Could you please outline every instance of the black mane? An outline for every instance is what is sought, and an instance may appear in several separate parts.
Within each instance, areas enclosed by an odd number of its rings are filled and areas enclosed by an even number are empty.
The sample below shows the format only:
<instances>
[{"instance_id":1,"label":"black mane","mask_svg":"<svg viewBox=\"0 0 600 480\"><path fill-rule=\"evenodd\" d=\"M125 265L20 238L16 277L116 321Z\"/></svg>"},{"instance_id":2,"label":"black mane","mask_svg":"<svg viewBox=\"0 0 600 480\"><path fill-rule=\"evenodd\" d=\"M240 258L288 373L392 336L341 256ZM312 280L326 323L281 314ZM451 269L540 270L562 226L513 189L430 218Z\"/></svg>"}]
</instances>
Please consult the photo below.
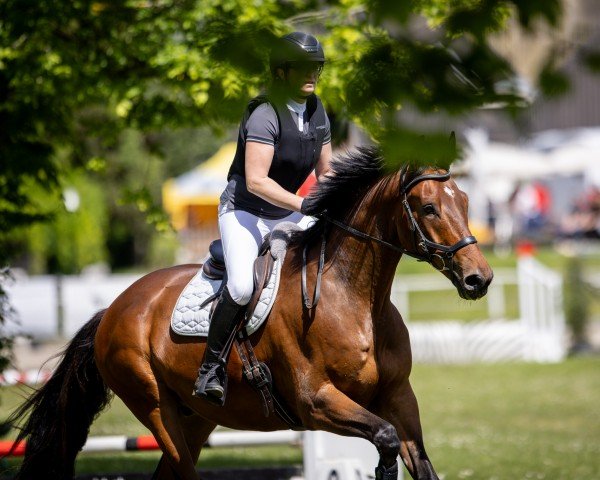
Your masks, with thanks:
<instances>
[{"instance_id":1,"label":"black mane","mask_svg":"<svg viewBox=\"0 0 600 480\"><path fill-rule=\"evenodd\" d=\"M318 184L305 199L305 212L309 215L318 215L324 213L329 217L341 221L347 220L367 191L390 172L386 167L380 148L375 147L358 147L355 151L347 153L343 156L332 160L330 167L332 172L327 175L326 179ZM300 243L309 242L319 234L323 229L325 221L320 218L314 225L300 235ZM403 164L400 169L403 182L408 182L423 172L424 168L420 167L414 167L409 164Z\"/></svg>"},{"instance_id":2,"label":"black mane","mask_svg":"<svg viewBox=\"0 0 600 480\"><path fill-rule=\"evenodd\" d=\"M313 190L305 200L306 214L315 215L327 211L328 216L338 219L343 219L349 208L355 204L373 184L377 182L385 174L383 158L379 150L374 147L359 147L356 151L348 153L344 156L331 161L331 174Z\"/></svg>"}]
</instances>

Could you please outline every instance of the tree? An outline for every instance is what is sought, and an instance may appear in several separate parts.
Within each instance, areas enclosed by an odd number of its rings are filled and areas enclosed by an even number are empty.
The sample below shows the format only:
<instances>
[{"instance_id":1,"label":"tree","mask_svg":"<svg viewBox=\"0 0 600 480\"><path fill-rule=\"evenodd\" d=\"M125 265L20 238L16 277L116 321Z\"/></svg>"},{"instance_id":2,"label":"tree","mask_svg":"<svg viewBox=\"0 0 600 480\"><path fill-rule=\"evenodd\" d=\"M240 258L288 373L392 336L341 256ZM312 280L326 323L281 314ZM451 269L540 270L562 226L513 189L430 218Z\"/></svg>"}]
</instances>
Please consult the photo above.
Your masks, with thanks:
<instances>
[{"instance_id":1,"label":"tree","mask_svg":"<svg viewBox=\"0 0 600 480\"><path fill-rule=\"evenodd\" d=\"M214 128L237 121L247 100L266 83L269 45L281 34L291 29L310 29L320 36L331 59L324 73L322 96L331 110L362 125L387 152L389 161L435 159L446 165L457 153L447 145L447 131L423 136L398 119L397 111L408 104L425 113L443 110L456 114L489 103L516 104L517 92L496 90L498 81L511 78L511 68L489 46L488 35L502 28L507 18L514 13L525 28L532 28L538 19L556 26L560 13L560 1L502 0L416 0L401 2L394 0L279 1L275 0L112 0L50 0L42 2L27 0L3 0L0 4L0 227L5 234L20 226L46 220L53 214L37 195L40 188L51 192L63 188L65 176L73 169L94 169L95 159L90 153L90 138L107 150L116 147L122 131L131 127L147 132L168 127L207 125ZM0 238L0 264L9 264L6 238ZM144 189L131 196L133 203L144 204Z\"/></svg>"}]
</instances>

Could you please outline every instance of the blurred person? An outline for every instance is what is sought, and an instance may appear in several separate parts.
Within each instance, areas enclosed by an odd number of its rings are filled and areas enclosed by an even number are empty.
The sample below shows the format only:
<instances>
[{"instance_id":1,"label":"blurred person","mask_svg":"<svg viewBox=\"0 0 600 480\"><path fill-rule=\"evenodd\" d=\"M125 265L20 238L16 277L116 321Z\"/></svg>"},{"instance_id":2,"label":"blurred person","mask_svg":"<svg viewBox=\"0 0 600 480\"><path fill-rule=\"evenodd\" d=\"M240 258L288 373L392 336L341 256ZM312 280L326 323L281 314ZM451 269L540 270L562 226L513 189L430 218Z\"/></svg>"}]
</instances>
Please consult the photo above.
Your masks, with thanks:
<instances>
[{"instance_id":1,"label":"blurred person","mask_svg":"<svg viewBox=\"0 0 600 480\"><path fill-rule=\"evenodd\" d=\"M303 214L303 198L295 193L314 169L319 182L328 172L332 155L330 123L323 106L315 91L325 60L323 48L315 36L301 32L293 32L280 38L271 53L270 62L272 81L267 93L251 99L240 123L236 153L228 174L228 184L221 196L218 211L218 219L227 273L227 283L219 298L210 323L204 360L199 370L193 394L207 399L219 405L224 404L226 391L226 365L229 352L224 352L236 327L236 318L250 300L253 290L253 265L265 237L282 221L292 222L306 229L314 219Z\"/></svg>"},{"instance_id":2,"label":"blurred person","mask_svg":"<svg viewBox=\"0 0 600 480\"><path fill-rule=\"evenodd\" d=\"M548 188L540 182L531 182L523 185L518 189L514 198L514 210L519 222L520 229L522 233L537 233L547 225L551 206L551 197Z\"/></svg>"},{"instance_id":3,"label":"blurred person","mask_svg":"<svg viewBox=\"0 0 600 480\"><path fill-rule=\"evenodd\" d=\"M597 187L593 186L576 199L570 214L565 217L561 223L560 228L561 234L569 238L600 238L600 191Z\"/></svg>"}]
</instances>

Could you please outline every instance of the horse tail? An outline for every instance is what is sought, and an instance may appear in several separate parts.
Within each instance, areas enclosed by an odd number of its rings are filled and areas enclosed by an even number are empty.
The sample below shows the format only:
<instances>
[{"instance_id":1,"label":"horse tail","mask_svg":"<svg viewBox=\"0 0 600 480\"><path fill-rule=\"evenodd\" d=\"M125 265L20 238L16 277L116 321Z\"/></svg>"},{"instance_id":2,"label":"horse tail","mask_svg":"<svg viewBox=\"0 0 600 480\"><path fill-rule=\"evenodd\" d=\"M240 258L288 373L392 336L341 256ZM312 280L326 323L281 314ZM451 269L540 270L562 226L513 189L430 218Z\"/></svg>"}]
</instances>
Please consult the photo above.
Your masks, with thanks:
<instances>
[{"instance_id":1,"label":"horse tail","mask_svg":"<svg viewBox=\"0 0 600 480\"><path fill-rule=\"evenodd\" d=\"M91 320L80 329L62 353L62 359L51 378L6 420L15 426L28 416L13 446L13 450L18 442L28 437L23 464L14 480L27 480L45 478L61 480L73 477L76 456L86 442L91 423L108 404L113 396L101 377L94 358L94 339L100 322L106 310L101 310L94 315Z\"/></svg>"}]
</instances>

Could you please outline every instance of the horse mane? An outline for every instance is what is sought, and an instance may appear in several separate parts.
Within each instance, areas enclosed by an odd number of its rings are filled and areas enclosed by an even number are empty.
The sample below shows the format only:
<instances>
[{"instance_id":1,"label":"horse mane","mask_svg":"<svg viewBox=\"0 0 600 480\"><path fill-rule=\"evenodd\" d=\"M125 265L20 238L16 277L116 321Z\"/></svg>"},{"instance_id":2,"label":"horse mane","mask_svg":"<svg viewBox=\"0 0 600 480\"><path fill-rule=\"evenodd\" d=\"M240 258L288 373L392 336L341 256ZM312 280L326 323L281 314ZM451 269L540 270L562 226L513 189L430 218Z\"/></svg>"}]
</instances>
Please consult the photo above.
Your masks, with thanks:
<instances>
[{"instance_id":1,"label":"horse mane","mask_svg":"<svg viewBox=\"0 0 600 480\"><path fill-rule=\"evenodd\" d=\"M329 217L341 221L348 221L360 204L367 192L387 176L391 178L398 170L389 170L386 166L381 150L377 146L358 147L358 148L332 160L330 166L331 171L323 181L319 182L305 199L305 212L309 215L318 215L324 213ZM310 243L321 234L327 222L319 218L316 223L305 231L298 232L294 237L295 242L302 244ZM399 169L403 185L424 172L425 168L407 162L401 165Z\"/></svg>"}]
</instances>

